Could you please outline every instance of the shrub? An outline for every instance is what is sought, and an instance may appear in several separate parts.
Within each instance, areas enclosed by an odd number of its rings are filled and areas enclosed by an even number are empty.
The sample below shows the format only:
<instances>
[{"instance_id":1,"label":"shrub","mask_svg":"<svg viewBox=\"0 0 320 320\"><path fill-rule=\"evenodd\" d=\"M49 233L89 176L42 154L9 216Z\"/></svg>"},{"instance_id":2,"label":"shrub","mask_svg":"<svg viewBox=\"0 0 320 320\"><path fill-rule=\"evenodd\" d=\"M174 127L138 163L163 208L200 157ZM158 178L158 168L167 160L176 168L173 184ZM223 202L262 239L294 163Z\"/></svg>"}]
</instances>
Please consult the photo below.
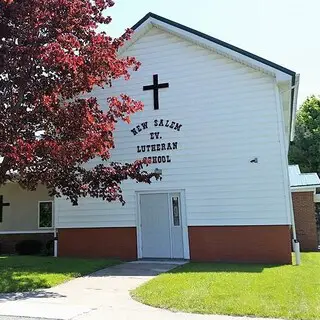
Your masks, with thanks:
<instances>
[{"instance_id":1,"label":"shrub","mask_svg":"<svg viewBox=\"0 0 320 320\"><path fill-rule=\"evenodd\" d=\"M48 240L46 244L44 254L48 256L53 256L54 254L54 240L52 239L50 240Z\"/></svg>"},{"instance_id":2,"label":"shrub","mask_svg":"<svg viewBox=\"0 0 320 320\"><path fill-rule=\"evenodd\" d=\"M31 255L40 254L41 250L43 245L41 241L37 240L33 240L31 239L29 240L24 240L17 243L15 247L16 252L20 255Z\"/></svg>"}]
</instances>

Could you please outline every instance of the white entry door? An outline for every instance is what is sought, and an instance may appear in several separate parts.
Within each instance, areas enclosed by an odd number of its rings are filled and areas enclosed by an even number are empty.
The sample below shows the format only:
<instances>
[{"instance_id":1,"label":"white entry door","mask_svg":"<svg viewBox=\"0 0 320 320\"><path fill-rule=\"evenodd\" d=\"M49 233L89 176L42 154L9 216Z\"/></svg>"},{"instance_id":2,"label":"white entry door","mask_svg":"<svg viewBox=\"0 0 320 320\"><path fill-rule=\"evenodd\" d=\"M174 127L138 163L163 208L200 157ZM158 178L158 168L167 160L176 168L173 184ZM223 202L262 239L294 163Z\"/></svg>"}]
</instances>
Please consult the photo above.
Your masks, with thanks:
<instances>
[{"instance_id":1,"label":"white entry door","mask_svg":"<svg viewBox=\"0 0 320 320\"><path fill-rule=\"evenodd\" d=\"M142 258L183 258L183 239L181 217L181 202L179 193L153 193L149 194L140 194L140 216L141 228L142 250Z\"/></svg>"}]
</instances>

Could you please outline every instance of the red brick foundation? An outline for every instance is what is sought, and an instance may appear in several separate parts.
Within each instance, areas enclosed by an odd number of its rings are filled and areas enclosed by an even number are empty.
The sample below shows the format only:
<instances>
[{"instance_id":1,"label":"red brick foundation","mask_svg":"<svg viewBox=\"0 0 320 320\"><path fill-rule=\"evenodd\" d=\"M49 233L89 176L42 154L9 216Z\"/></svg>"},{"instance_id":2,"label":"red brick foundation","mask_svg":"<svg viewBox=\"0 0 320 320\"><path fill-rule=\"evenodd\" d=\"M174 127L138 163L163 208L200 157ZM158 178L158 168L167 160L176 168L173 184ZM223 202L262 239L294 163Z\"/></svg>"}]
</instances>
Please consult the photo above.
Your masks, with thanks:
<instances>
[{"instance_id":1,"label":"red brick foundation","mask_svg":"<svg viewBox=\"0 0 320 320\"><path fill-rule=\"evenodd\" d=\"M316 225L315 210L315 206L313 197L313 192L293 192L292 195L293 205L295 220L297 236L302 251L318 251L317 229Z\"/></svg>"},{"instance_id":2,"label":"red brick foundation","mask_svg":"<svg viewBox=\"0 0 320 320\"><path fill-rule=\"evenodd\" d=\"M281 264L291 264L291 243L290 230L289 226L196 226L194 227L189 227L189 236L190 256L191 260L198 261L210 261L264 263Z\"/></svg>"},{"instance_id":3,"label":"red brick foundation","mask_svg":"<svg viewBox=\"0 0 320 320\"><path fill-rule=\"evenodd\" d=\"M60 229L58 231L58 255L62 257L77 257L100 258L119 258L125 260L137 259L137 244L136 227L119 227L117 228L94 228Z\"/></svg>"},{"instance_id":4,"label":"red brick foundation","mask_svg":"<svg viewBox=\"0 0 320 320\"><path fill-rule=\"evenodd\" d=\"M51 233L36 233L34 234L0 234L0 254L14 254L15 252L15 247L18 242L25 240L37 240L42 242L44 247L48 241L53 239L55 234Z\"/></svg>"}]
</instances>

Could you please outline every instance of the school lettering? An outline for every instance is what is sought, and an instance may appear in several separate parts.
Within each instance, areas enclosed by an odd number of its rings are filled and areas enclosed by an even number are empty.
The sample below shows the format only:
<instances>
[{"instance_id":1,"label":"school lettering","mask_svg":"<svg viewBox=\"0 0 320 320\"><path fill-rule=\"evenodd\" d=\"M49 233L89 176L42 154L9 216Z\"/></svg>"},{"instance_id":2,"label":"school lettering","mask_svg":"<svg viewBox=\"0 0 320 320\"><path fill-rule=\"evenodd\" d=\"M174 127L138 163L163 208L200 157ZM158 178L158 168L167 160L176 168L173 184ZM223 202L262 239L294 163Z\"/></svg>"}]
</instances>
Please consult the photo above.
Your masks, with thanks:
<instances>
[{"instance_id":1,"label":"school lettering","mask_svg":"<svg viewBox=\"0 0 320 320\"><path fill-rule=\"evenodd\" d=\"M146 121L141 123L137 125L131 129L131 133L135 136L144 131L148 129L158 130L160 131L153 131L148 133L148 136L151 143L147 144L138 145L136 148L136 153L141 154L168 151L178 150L178 146L179 146L177 141L169 142L163 142L163 136L162 138L163 130L160 130L161 127L167 128L175 131L180 132L183 125L175 121L164 119L156 119L150 122ZM143 158L148 160L152 163L158 163L156 164L165 163L171 163L171 156L167 154L168 155L164 155L144 156Z\"/></svg>"}]
</instances>

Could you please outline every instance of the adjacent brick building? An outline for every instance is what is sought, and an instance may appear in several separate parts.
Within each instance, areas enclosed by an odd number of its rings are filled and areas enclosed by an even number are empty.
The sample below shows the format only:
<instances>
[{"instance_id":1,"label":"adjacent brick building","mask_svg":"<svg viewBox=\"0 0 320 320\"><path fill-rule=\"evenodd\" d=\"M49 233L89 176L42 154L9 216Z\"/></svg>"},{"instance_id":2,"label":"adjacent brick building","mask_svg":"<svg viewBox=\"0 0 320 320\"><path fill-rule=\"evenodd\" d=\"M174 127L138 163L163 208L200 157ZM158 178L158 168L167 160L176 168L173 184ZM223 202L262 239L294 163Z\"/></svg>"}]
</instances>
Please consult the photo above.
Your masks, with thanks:
<instances>
[{"instance_id":1,"label":"adjacent brick building","mask_svg":"<svg viewBox=\"0 0 320 320\"><path fill-rule=\"evenodd\" d=\"M315 199L316 188L319 187L320 179L316 173L301 173L298 164L293 166L289 166L289 171L292 196L293 209L294 213L297 237L302 251L318 251L318 234L316 222L316 217Z\"/></svg>"},{"instance_id":2,"label":"adjacent brick building","mask_svg":"<svg viewBox=\"0 0 320 320\"><path fill-rule=\"evenodd\" d=\"M316 222L315 213L314 192L293 192L292 194L293 206L294 210L296 227L297 236L302 251L318 251L318 240Z\"/></svg>"}]
</instances>

